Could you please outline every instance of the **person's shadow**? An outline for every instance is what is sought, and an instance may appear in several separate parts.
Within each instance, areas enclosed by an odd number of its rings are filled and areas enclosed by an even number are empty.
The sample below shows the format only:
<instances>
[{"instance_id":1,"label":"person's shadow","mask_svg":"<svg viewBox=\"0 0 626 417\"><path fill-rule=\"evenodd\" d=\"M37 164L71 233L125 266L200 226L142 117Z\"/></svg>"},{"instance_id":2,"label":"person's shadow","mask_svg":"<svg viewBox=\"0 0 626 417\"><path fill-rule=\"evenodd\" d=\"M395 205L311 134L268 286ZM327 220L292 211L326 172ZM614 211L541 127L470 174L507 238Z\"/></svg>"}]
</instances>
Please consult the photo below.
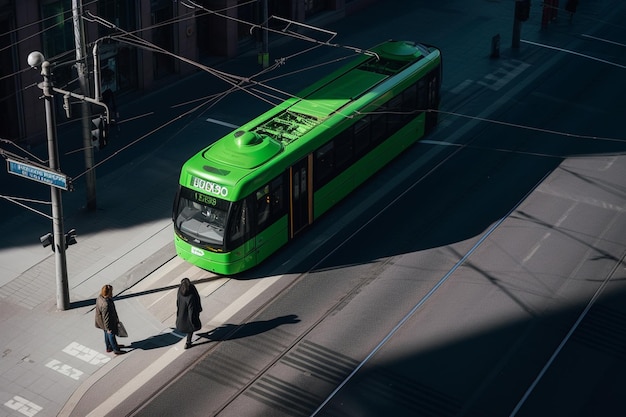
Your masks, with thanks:
<instances>
[{"instance_id":1,"label":"person's shadow","mask_svg":"<svg viewBox=\"0 0 626 417\"><path fill-rule=\"evenodd\" d=\"M230 324L226 324L207 332L197 333L197 336L208 340L201 342L193 344L195 345L219 341L223 341L237 339L256 335L270 330L285 324L294 324L300 322L300 319L295 315L287 315L264 321L259 321L241 324L240 325Z\"/></svg>"}]
</instances>

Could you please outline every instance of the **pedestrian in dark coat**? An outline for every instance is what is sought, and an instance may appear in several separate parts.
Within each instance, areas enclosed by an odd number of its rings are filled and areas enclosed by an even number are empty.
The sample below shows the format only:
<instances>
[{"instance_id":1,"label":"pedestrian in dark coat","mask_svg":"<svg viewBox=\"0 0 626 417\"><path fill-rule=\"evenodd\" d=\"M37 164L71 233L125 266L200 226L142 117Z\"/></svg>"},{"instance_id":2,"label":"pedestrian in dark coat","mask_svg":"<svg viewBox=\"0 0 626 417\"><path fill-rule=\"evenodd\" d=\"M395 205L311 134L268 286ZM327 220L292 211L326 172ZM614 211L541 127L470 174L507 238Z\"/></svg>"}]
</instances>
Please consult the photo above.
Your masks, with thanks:
<instances>
[{"instance_id":1,"label":"pedestrian in dark coat","mask_svg":"<svg viewBox=\"0 0 626 417\"><path fill-rule=\"evenodd\" d=\"M196 288L188 278L183 278L179 287L177 297L177 305L176 328L179 332L187 334L185 349L191 348L191 343L193 332L201 329L200 314L202 308L199 294Z\"/></svg>"},{"instance_id":2,"label":"pedestrian in dark coat","mask_svg":"<svg viewBox=\"0 0 626 417\"><path fill-rule=\"evenodd\" d=\"M111 285L104 285L101 290L100 294L96 300L95 317L95 323L96 327L102 329L104 332L106 351L109 352L113 352L117 355L126 353L119 348L123 346L117 344L116 336L118 333L119 320L115 306L112 298L113 288Z\"/></svg>"}]
</instances>

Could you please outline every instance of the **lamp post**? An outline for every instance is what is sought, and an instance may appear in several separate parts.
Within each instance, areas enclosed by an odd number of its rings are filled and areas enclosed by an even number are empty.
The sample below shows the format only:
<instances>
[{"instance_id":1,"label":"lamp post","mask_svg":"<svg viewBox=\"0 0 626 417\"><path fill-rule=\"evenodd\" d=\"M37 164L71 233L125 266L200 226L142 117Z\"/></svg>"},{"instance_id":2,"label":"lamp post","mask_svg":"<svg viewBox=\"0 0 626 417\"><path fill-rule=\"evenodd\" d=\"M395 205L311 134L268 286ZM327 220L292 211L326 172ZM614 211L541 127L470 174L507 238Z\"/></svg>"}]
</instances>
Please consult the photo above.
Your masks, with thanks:
<instances>
[{"instance_id":1,"label":"lamp post","mask_svg":"<svg viewBox=\"0 0 626 417\"><path fill-rule=\"evenodd\" d=\"M66 311L69 307L69 289L66 258L66 245L64 232L61 190L57 187L51 186L51 196L53 231L53 240L56 271L56 289L57 309ZM50 64L44 57L41 52L36 51L30 53L28 57L28 64L34 68L41 67L41 74L43 77L42 87L45 104L49 166L51 170L60 172L54 104L52 92L53 88L51 79Z\"/></svg>"}]
</instances>

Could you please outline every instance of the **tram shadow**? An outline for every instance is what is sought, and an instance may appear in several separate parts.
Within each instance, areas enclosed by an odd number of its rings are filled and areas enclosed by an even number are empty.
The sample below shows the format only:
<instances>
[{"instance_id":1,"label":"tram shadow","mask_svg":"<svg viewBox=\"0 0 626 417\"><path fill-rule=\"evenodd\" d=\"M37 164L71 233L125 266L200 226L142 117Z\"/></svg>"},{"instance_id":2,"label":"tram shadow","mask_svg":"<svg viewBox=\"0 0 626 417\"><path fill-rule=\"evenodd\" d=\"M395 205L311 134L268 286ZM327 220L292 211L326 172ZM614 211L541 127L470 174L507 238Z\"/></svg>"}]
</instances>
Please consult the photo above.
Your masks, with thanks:
<instances>
[{"instance_id":1,"label":"tram shadow","mask_svg":"<svg viewBox=\"0 0 626 417\"><path fill-rule=\"evenodd\" d=\"M220 341L224 341L238 339L257 335L271 330L286 324L295 324L301 322L297 315L287 315L264 321L258 321L241 324L225 324L212 330L205 332L195 334L204 340L193 344L196 345Z\"/></svg>"}]
</instances>

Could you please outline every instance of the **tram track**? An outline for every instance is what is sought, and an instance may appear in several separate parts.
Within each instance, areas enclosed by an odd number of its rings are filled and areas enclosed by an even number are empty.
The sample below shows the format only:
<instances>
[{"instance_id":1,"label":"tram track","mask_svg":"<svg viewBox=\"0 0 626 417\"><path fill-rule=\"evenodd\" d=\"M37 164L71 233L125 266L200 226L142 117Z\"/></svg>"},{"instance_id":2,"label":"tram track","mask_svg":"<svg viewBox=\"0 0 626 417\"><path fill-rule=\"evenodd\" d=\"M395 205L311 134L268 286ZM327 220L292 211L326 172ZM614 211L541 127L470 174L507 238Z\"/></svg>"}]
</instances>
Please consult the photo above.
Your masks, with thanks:
<instances>
[{"instance_id":1,"label":"tram track","mask_svg":"<svg viewBox=\"0 0 626 417\"><path fill-rule=\"evenodd\" d=\"M323 263L341 249L352 239L360 233L424 181L431 176L450 160L464 150L471 147L477 136L476 134L466 143L447 142L454 147L426 143L427 146L435 145L434 156L444 151L450 151L445 155L416 180L414 180L382 208L339 243L306 271L295 276L290 283L282 288L244 318L241 325L235 327L223 336L222 340L213 342L211 346L185 369L181 369L169 380L156 389L148 399L133 409L128 415L134 416L141 412L143 408L183 377L188 369L192 369L203 361L219 348L224 342L236 337L238 332L267 309L275 302L304 280ZM442 276L435 284L391 330L362 361L358 363L351 373L339 383L336 389L314 410L312 415L316 415L333 397L393 336L437 291L460 266L464 264L471 255L527 197L545 178L545 175L515 205L510 211L484 233L473 247L462 256L447 273ZM318 325L342 308L345 303L356 295L368 284L370 280L363 280L353 287L331 306L279 353L225 401L214 414L218 415L228 408L231 404L264 376L269 370L283 359L314 331ZM336 232L317 244L317 248L323 246L334 237ZM393 256L380 263L377 267L382 268L393 261ZM469 129L476 128L475 123L469 122L461 131L465 132ZM417 169L418 163L414 163L407 171L413 172ZM438 136L436 130L430 139ZM421 145L418 141L413 147ZM432 153L428 158L435 158ZM406 180L407 175L399 180ZM460 131L456 136L461 136ZM489 111L495 111L494 107Z\"/></svg>"},{"instance_id":2,"label":"tram track","mask_svg":"<svg viewBox=\"0 0 626 417\"><path fill-rule=\"evenodd\" d=\"M198 365L219 348L226 341L236 338L238 332L245 328L245 324L252 321L277 300L309 275L323 260L321 260L312 268L308 271L297 276L286 286L276 293L269 299L245 317L241 325L235 327L230 331L224 334L221 341L215 341L200 357L195 360L186 368L182 369L176 373L174 377L157 389L148 399L131 411L128 415L133 416L139 412L153 399L157 397L169 387L177 382L188 370ZM272 361L268 363L251 379L230 396L230 398L221 405L213 415L218 415L225 410L228 406L265 375L265 373L286 356L312 332L317 326L331 315L341 308L344 303L356 295L365 286L370 282L363 281L346 293L336 302L321 316L301 333L297 338L277 355ZM380 265L381 268L389 261Z\"/></svg>"},{"instance_id":3,"label":"tram track","mask_svg":"<svg viewBox=\"0 0 626 417\"><path fill-rule=\"evenodd\" d=\"M155 391L148 401L134 409L129 415L140 413L143 407L177 381L190 369L197 365L209 356L227 340L235 339L238 332L242 330L247 323L255 320L276 301L305 279L330 257L358 235L371 223L400 201L404 195L410 191L428 176L433 174L437 169L465 147L470 146L468 143L457 148L390 202L370 219L359 227L305 272L299 274L261 305L246 316L241 325L234 328L224 336L222 341L216 341L197 359L187 369L181 369L172 379ZM310 415L315 417L359 371L370 360L385 346L412 316L431 299L443 285L504 222L551 173L546 173L510 210L481 235L473 246L467 250L449 270L435 282L431 289L415 303L412 307L398 322L352 370L320 404ZM332 305L293 340L267 363L251 378L220 405L214 415L220 415L236 400L262 379L267 372L297 348L322 322L341 309L343 305L369 284L369 280L361 280ZM511 417L515 416L527 396L532 393L533 386L537 383L576 329L615 270L625 260L623 255L612 272L605 279L603 283L553 355L528 391L516 409L512 412ZM390 257L379 263L376 268L381 270L394 261L394 257ZM324 245L331 237L318 244Z\"/></svg>"},{"instance_id":4,"label":"tram track","mask_svg":"<svg viewBox=\"0 0 626 417\"><path fill-rule=\"evenodd\" d=\"M619 267L624 265L624 260L626 257L626 250L605 277L601 283L574 322L556 348L522 396L509 415L509 417L516 417L520 411L540 382L569 342L581 328L583 323L588 316L591 310L597 303L604 291L606 287L617 272Z\"/></svg>"},{"instance_id":5,"label":"tram track","mask_svg":"<svg viewBox=\"0 0 626 417\"><path fill-rule=\"evenodd\" d=\"M199 364L215 351L226 341L235 337L245 324L252 321L276 301L308 276L326 260L341 249L348 242L395 204L420 183L432 174L447 161L462 150L464 145L456 148L401 193L388 203L385 207L354 231L340 243L334 246L333 250L329 252L306 271L295 276L290 283L279 290L261 305L250 313L242 320L242 324L234 328L223 336L221 341L216 341L199 357L192 362L187 368L181 369L168 381L157 388L149 398L137 406L128 413L129 416L136 416L147 405L180 379L190 369ZM236 392L221 406L216 414L219 414L256 382L273 366L281 360L315 329L319 324L341 308L344 304L358 293L369 281L364 279L346 293L291 343L261 369L258 373ZM319 247L323 246L336 235L332 234L316 244ZM391 262L391 258L379 264L379 268Z\"/></svg>"},{"instance_id":6,"label":"tram track","mask_svg":"<svg viewBox=\"0 0 626 417\"><path fill-rule=\"evenodd\" d=\"M416 302L413 306L398 322L354 368L319 405L310 415L316 416L373 356L385 346L404 325L442 286L500 226L551 173L548 172L518 200L516 204L479 237L475 244L442 276L437 280L429 291ZM224 336L224 340L234 339L247 323L258 317L276 301L304 280L322 264L384 213L396 204L408 193L461 151L472 146L475 139L473 138L465 144L458 144L453 148L447 145L446 149L453 149L431 168L400 193L383 208L352 232L341 242L333 246L333 249L306 271L294 276L289 283L274 294L260 306L251 312L242 320L243 324L235 327ZM234 392L217 408L216 415L223 413L230 405L263 377L268 371L282 360L299 345L323 322L339 310L349 300L361 291L370 281L364 280L354 286L320 315L294 339L261 368L244 384ZM171 380L164 384L143 404L134 409L129 415L137 415L148 402L157 397L169 387L180 379L187 371L200 363L218 349L225 341L215 341L207 350L186 369L181 369ZM394 260L392 256L379 263L377 268L383 268ZM335 235L332 235L317 245L322 246ZM575 331L578 321L570 331ZM463 130L467 131L469 127L465 126ZM547 157L555 157L550 155L540 155ZM496 101L495 106L501 106ZM528 389L532 391L532 386ZM515 415L515 410L511 416Z\"/></svg>"},{"instance_id":7,"label":"tram track","mask_svg":"<svg viewBox=\"0 0 626 417\"><path fill-rule=\"evenodd\" d=\"M400 201L424 180L435 173L438 169L464 149L472 146L473 138L469 143L463 144L456 147L410 185L397 195L373 216L351 233L305 272L299 274L291 279L288 285L284 286L261 305L252 311L242 320L242 324L233 328L218 341L214 341L208 349L187 367L178 371L170 380L158 387L148 399L133 409L128 415L140 415L141 411L152 401L183 377L188 370L197 366L216 351L224 342L236 338L238 333L245 327L246 323L252 322L271 306L275 302L304 280L322 264L358 235L373 222ZM545 175L537 182L535 186L510 209L508 213L490 227L478 240L433 286L401 319L354 368L347 376L338 383L336 387L310 415L316 415L388 341L392 339L395 333L406 323L469 258L502 223L527 197L545 179ZM244 384L231 394L216 410L215 415L222 413L236 400L262 378L268 371L292 352L323 322L338 311L351 299L369 284L370 280L361 280L333 304L322 314L260 369ZM393 262L394 256L379 262L376 268L380 270L385 268L389 263ZM317 243L319 247L324 245L335 236L334 234Z\"/></svg>"}]
</instances>

